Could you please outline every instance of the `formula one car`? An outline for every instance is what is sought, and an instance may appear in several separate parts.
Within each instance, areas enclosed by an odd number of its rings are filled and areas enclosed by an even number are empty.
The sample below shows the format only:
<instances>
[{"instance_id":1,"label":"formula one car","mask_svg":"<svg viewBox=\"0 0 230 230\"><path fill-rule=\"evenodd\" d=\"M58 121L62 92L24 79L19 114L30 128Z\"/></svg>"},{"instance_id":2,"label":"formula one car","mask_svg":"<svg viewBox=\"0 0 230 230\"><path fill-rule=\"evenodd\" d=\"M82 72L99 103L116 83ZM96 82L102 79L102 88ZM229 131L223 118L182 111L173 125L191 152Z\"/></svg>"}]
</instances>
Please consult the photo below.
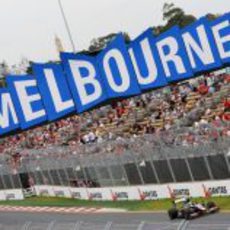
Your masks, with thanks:
<instances>
[{"instance_id":1,"label":"formula one car","mask_svg":"<svg viewBox=\"0 0 230 230\"><path fill-rule=\"evenodd\" d=\"M179 218L183 218L187 220L191 219L208 214L215 213L219 211L219 208L214 202L210 201L206 203L200 204L202 203L195 203L191 202L189 198L184 198L186 197L178 199L174 201L173 202L173 206L172 208L168 210L168 213L169 217L171 220Z\"/></svg>"}]
</instances>

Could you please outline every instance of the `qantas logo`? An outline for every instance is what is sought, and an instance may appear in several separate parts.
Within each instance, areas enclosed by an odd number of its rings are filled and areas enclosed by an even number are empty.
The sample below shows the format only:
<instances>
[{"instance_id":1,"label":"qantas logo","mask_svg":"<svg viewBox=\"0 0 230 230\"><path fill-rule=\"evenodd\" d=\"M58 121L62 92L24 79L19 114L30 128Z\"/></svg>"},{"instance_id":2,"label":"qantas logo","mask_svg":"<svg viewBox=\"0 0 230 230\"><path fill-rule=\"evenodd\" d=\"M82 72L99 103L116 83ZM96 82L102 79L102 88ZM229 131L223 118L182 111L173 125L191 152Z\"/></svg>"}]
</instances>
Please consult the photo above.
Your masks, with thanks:
<instances>
[{"instance_id":1,"label":"qantas logo","mask_svg":"<svg viewBox=\"0 0 230 230\"><path fill-rule=\"evenodd\" d=\"M122 200L128 200L129 197L127 192L114 192L111 190L110 190L112 198L113 201Z\"/></svg>"},{"instance_id":2,"label":"qantas logo","mask_svg":"<svg viewBox=\"0 0 230 230\"><path fill-rule=\"evenodd\" d=\"M213 195L228 195L228 190L226 186L220 186L206 187L204 184L202 185L205 197L209 197Z\"/></svg>"},{"instance_id":3,"label":"qantas logo","mask_svg":"<svg viewBox=\"0 0 230 230\"><path fill-rule=\"evenodd\" d=\"M139 194L140 200L153 200L158 198L158 196L157 191L153 190L145 191L140 191L142 190L138 188L138 192Z\"/></svg>"}]
</instances>

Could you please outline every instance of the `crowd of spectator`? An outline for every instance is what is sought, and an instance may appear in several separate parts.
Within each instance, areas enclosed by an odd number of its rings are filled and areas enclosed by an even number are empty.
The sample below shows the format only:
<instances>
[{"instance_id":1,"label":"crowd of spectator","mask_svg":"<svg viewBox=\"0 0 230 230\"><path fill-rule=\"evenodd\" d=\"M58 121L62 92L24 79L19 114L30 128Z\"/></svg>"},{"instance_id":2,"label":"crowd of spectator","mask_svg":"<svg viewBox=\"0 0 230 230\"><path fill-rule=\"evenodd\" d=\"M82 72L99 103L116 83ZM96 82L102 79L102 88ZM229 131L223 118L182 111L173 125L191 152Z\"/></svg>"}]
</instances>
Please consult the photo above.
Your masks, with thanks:
<instances>
[{"instance_id":1,"label":"crowd of spectator","mask_svg":"<svg viewBox=\"0 0 230 230\"><path fill-rule=\"evenodd\" d=\"M0 139L0 153L4 153L12 155L26 149L47 149L51 147L67 146L77 152L80 150L84 152L89 152L94 145L119 141L135 138L145 135L162 136L165 142L175 145L196 145L216 139L220 137L230 137L230 75L226 73L226 68L185 82L173 84L169 86L131 98L113 102L109 105L85 113L81 115L75 115L71 117L10 136ZM119 150L119 145L115 145L115 148ZM107 151L107 147L103 149L99 151Z\"/></svg>"}]
</instances>

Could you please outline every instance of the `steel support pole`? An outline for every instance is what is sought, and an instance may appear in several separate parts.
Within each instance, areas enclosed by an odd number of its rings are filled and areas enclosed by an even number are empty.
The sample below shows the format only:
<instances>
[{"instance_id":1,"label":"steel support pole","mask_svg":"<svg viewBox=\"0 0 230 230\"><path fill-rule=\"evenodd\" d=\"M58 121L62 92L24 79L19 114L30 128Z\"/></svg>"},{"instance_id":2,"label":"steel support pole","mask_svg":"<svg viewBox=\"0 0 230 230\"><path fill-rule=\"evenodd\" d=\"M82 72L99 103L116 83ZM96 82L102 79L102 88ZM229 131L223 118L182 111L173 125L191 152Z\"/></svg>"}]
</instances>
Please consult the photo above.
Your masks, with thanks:
<instances>
[{"instance_id":1,"label":"steel support pole","mask_svg":"<svg viewBox=\"0 0 230 230\"><path fill-rule=\"evenodd\" d=\"M69 39L70 43L72 47L72 51L75 53L76 53L76 50L72 34L70 28L65 12L62 4L61 0L58 0L58 3L62 16L65 26Z\"/></svg>"},{"instance_id":2,"label":"steel support pole","mask_svg":"<svg viewBox=\"0 0 230 230\"><path fill-rule=\"evenodd\" d=\"M154 164L154 160L151 152L148 152L148 154L150 158L150 164L156 179L158 185L159 183L160 185L160 181L156 168Z\"/></svg>"},{"instance_id":3,"label":"steel support pole","mask_svg":"<svg viewBox=\"0 0 230 230\"><path fill-rule=\"evenodd\" d=\"M189 164L188 158L186 158L184 159L189 173L190 177L193 183L195 181L194 178L191 168Z\"/></svg>"},{"instance_id":4,"label":"steel support pole","mask_svg":"<svg viewBox=\"0 0 230 230\"><path fill-rule=\"evenodd\" d=\"M135 152L134 154L131 150L130 152L132 155L132 157L134 161L134 163L137 169L138 175L140 179L142 185L144 185L145 184L143 176L141 171L139 167L139 164L135 155Z\"/></svg>"},{"instance_id":5,"label":"steel support pole","mask_svg":"<svg viewBox=\"0 0 230 230\"><path fill-rule=\"evenodd\" d=\"M210 166L208 161L207 156L205 156L203 157L205 164L205 165L207 169L210 179L213 180L214 179Z\"/></svg>"}]
</instances>

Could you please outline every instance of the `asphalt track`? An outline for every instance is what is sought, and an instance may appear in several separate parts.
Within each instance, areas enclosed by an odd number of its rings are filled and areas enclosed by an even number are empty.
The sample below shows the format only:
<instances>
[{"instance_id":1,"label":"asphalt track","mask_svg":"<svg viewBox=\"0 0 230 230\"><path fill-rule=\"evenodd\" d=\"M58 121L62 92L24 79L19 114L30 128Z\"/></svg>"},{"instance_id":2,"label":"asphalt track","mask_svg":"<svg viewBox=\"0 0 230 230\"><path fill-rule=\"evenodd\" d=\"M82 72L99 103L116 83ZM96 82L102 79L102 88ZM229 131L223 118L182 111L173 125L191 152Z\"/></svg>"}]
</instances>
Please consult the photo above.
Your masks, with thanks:
<instances>
[{"instance_id":1,"label":"asphalt track","mask_svg":"<svg viewBox=\"0 0 230 230\"><path fill-rule=\"evenodd\" d=\"M35 214L31 213L6 213L0 212L0 230L105 230L126 230L130 229L137 230L196 230L230 230L230 213L221 213L200 218L188 222L182 220L170 221L165 213L126 213L94 214L66 214L38 213Z\"/></svg>"}]
</instances>

